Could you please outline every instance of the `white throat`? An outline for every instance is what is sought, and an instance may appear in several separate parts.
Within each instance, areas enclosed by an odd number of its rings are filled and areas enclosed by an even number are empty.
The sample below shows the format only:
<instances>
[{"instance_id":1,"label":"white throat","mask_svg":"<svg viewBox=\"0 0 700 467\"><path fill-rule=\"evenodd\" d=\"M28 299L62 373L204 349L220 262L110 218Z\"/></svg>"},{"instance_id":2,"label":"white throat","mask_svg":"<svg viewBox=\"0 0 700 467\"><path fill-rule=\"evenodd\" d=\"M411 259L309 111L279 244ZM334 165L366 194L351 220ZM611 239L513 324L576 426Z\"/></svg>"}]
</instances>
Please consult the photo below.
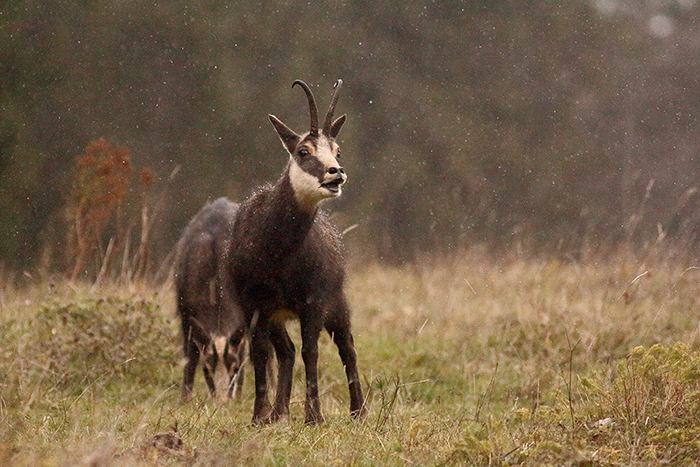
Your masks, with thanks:
<instances>
[{"instance_id":1,"label":"white throat","mask_svg":"<svg viewBox=\"0 0 700 467\"><path fill-rule=\"evenodd\" d=\"M322 201L326 199L336 197L342 194L340 190L334 193L321 186L321 184L317 178L303 170L291 156L289 173L290 181L296 199L300 206L308 210L312 210Z\"/></svg>"}]
</instances>

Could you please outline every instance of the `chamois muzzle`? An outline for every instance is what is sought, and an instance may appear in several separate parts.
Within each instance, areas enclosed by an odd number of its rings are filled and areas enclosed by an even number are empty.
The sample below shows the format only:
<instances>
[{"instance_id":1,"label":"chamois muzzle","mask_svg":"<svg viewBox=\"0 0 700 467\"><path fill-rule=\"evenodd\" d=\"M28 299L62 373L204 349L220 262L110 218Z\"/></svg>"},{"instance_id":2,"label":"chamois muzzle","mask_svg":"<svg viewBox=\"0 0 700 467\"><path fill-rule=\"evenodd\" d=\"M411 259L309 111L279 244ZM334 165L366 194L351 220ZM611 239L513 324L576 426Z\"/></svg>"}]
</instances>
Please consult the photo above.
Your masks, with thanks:
<instances>
[{"instance_id":1,"label":"chamois muzzle","mask_svg":"<svg viewBox=\"0 0 700 467\"><path fill-rule=\"evenodd\" d=\"M341 186L346 182L347 178L342 167L331 167L328 171L323 183L322 182L321 187L328 191L332 196L337 196L341 194Z\"/></svg>"}]
</instances>

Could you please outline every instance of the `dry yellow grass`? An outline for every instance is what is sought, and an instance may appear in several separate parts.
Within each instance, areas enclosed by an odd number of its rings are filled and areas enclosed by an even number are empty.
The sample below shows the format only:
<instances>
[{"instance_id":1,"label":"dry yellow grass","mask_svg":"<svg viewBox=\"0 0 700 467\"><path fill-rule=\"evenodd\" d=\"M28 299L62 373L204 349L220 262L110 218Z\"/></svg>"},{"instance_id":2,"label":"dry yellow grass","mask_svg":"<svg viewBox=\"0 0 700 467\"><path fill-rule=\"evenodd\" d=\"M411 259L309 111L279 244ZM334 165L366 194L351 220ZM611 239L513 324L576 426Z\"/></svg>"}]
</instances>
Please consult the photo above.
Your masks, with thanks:
<instances>
[{"instance_id":1,"label":"dry yellow grass","mask_svg":"<svg viewBox=\"0 0 700 467\"><path fill-rule=\"evenodd\" d=\"M357 424L349 419L345 377L333 344L325 335L321 340L321 400L327 423L317 427L303 426L303 373L298 359L289 423L260 428L251 427L252 381L246 380L244 400L221 405L210 400L198 374L193 402L182 405L177 400L181 375L180 343L171 289L105 287L97 291L36 283L22 290L5 285L0 299L0 465L15 465L367 465L654 465L664 461L686 465L700 459L699 326L700 270L668 263L649 265L627 259L585 264L554 261L494 260L479 251L469 251L445 260L430 259L400 269L371 265L353 266L348 286L359 365L370 411L366 420ZM298 327L291 326L293 340L299 342Z\"/></svg>"}]
</instances>

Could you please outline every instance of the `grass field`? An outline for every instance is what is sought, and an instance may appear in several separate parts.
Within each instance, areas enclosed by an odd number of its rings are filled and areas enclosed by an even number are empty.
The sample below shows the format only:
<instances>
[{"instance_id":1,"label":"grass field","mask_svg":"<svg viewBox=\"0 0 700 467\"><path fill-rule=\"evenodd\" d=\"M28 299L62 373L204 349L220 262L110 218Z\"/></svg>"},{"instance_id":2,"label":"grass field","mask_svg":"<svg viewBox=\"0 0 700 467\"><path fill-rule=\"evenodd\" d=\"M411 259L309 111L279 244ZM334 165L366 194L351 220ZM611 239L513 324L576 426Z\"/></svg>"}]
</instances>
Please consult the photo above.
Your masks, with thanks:
<instances>
[{"instance_id":1,"label":"grass field","mask_svg":"<svg viewBox=\"0 0 700 467\"><path fill-rule=\"evenodd\" d=\"M220 404L209 398L200 372L196 377L194 400L182 405L178 399L183 366L171 287L103 287L98 291L35 280L22 289L4 284L0 300L0 466L278 465L575 465L692 465L700 461L700 268L663 264L645 265L627 258L589 264L515 260L496 262L477 252L467 252L444 262L427 260L401 268L358 266L351 268L348 287L358 359L370 415L360 423L348 417L348 396L343 370L333 344L325 334L321 339L320 376L321 400L327 423L311 427L303 425L303 366L298 355L289 423L252 428L252 372L246 381L243 400ZM299 344L298 328L291 326L293 340Z\"/></svg>"}]
</instances>

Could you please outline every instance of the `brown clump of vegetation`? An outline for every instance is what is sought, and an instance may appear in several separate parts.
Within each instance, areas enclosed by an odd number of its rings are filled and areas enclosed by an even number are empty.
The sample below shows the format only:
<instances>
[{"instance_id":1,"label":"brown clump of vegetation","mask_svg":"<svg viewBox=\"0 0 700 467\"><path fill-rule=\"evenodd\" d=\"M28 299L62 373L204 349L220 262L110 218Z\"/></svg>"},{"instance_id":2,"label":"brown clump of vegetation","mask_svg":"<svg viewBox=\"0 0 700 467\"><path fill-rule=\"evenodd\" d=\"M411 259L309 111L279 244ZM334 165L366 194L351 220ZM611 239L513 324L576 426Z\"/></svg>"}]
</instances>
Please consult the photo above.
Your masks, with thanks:
<instances>
[{"instance_id":1,"label":"brown clump of vegetation","mask_svg":"<svg viewBox=\"0 0 700 467\"><path fill-rule=\"evenodd\" d=\"M111 272L114 277L118 267L111 265L112 259L120 254L124 257L120 266L120 277L129 279L143 277L147 269L149 253L148 248L151 223L151 212L148 200L148 193L155 180L155 175L150 168L143 168L134 182L133 175L134 169L131 152L127 147L111 143L104 138L91 141L86 147L84 153L76 157L74 171L73 184L68 203L69 228L67 232L67 275L72 284L80 278L100 282ZM131 206L140 204L140 242L132 259L130 256L131 235L138 215ZM130 200L136 191L137 200Z\"/></svg>"},{"instance_id":2,"label":"brown clump of vegetation","mask_svg":"<svg viewBox=\"0 0 700 467\"><path fill-rule=\"evenodd\" d=\"M97 252L97 247L101 245L102 237L109 223L116 216L118 235L123 228L120 213L129 188L132 167L130 151L125 147L111 144L103 138L88 143L84 153L76 158L74 182L70 202L70 215L73 227L69 232L68 242L70 255L74 260L70 275L71 282L75 282L84 269L88 256Z\"/></svg>"}]
</instances>

